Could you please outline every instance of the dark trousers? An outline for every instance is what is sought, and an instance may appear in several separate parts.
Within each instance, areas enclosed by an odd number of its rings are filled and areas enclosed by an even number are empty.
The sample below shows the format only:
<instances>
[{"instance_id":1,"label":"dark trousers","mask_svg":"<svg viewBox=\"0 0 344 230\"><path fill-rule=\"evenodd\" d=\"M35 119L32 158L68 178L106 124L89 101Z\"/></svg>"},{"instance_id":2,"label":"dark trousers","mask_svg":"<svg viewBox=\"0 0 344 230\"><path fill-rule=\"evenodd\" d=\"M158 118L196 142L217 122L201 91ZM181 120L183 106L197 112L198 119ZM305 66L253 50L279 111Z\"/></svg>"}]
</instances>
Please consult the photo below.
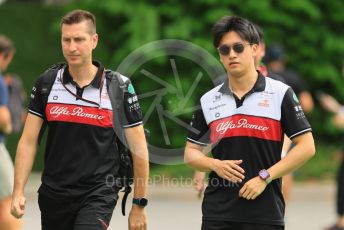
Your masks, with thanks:
<instances>
[{"instance_id":1,"label":"dark trousers","mask_svg":"<svg viewBox=\"0 0 344 230\"><path fill-rule=\"evenodd\" d=\"M267 225L246 223L235 222L223 221L211 221L203 220L202 225L202 230L284 230L284 226Z\"/></svg>"},{"instance_id":2,"label":"dark trousers","mask_svg":"<svg viewBox=\"0 0 344 230\"><path fill-rule=\"evenodd\" d=\"M344 215L344 154L343 152L342 161L338 172L337 181L337 214L341 216Z\"/></svg>"},{"instance_id":3,"label":"dark trousers","mask_svg":"<svg viewBox=\"0 0 344 230\"><path fill-rule=\"evenodd\" d=\"M106 191L97 189L84 197L75 199L67 199L55 198L47 195L39 194L38 201L41 212L41 220L42 230L104 230L108 228L118 197L118 191L107 189Z\"/></svg>"}]
</instances>

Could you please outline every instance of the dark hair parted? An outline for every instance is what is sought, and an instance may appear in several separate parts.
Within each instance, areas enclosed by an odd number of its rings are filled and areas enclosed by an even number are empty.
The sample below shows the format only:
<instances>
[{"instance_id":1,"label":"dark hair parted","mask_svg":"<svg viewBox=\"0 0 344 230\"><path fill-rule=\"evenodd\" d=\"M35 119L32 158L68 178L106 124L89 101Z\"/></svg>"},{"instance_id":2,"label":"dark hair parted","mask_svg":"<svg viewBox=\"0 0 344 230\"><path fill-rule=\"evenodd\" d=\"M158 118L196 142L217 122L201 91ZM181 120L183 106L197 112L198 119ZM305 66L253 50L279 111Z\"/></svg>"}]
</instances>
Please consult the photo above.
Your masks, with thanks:
<instances>
[{"instance_id":1,"label":"dark hair parted","mask_svg":"<svg viewBox=\"0 0 344 230\"><path fill-rule=\"evenodd\" d=\"M4 54L5 58L10 52L15 52L15 46L14 46L12 41L7 37L5 35L1 35L0 33L0 53Z\"/></svg>"},{"instance_id":2,"label":"dark hair parted","mask_svg":"<svg viewBox=\"0 0 344 230\"><path fill-rule=\"evenodd\" d=\"M217 22L216 22L212 29L213 35L213 45L217 48L223 36L228 32L233 31L237 33L242 39L247 41L251 44L259 44L260 38L258 33L253 23L244 18L236 16L226 16L222 18Z\"/></svg>"},{"instance_id":3,"label":"dark hair parted","mask_svg":"<svg viewBox=\"0 0 344 230\"><path fill-rule=\"evenodd\" d=\"M91 13L87 11L78 9L70 12L63 16L60 23L60 27L61 29L63 24L70 25L79 23L85 21L89 21L90 25L89 27L90 31L91 35L92 34L96 33L96 20L95 16Z\"/></svg>"}]
</instances>

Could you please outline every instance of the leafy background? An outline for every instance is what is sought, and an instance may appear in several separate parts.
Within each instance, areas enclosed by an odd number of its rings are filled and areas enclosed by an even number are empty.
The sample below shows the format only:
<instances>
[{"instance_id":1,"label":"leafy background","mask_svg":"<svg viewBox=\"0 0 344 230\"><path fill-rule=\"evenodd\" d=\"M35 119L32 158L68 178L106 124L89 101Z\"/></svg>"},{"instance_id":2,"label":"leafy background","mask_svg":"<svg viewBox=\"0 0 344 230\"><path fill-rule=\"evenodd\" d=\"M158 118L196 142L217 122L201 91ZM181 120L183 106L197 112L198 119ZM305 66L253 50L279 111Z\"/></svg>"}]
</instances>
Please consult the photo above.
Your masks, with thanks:
<instances>
[{"instance_id":1,"label":"leafy background","mask_svg":"<svg viewBox=\"0 0 344 230\"><path fill-rule=\"evenodd\" d=\"M336 97L340 102L344 103L344 79L341 75L341 69L344 61L344 29L344 2L336 0L291 0L287 1L277 0L244 0L240 1L228 0L167 0L163 1L153 0L111 0L93 1L89 0L69 1L27 1L12 0L0 5L0 32L14 40L17 50L16 55L9 69L22 77L26 91L30 92L31 88L39 74L54 63L64 60L60 48L59 20L61 16L70 10L78 8L89 10L97 16L97 28L100 38L99 44L94 54L95 58L102 61L105 66L114 69L132 52L147 43L163 39L177 39L187 41L201 47L217 59L217 54L212 45L211 26L224 15L237 15L248 18L261 26L264 30L266 43L270 44L278 42L284 46L288 56L288 66L294 69L306 80L312 93L322 90ZM333 177L338 161L334 154L339 148L341 143L338 137L342 132L331 124L331 114L322 110L316 102L316 108L309 116L312 125L317 146L317 156L297 173L298 179L314 178L319 179ZM151 142L157 146L174 148L184 146L186 132L170 121L166 124L171 138L171 145L167 146L162 137L161 127L156 122L159 118L155 112L145 126L151 130ZM169 57L175 58L182 84L182 91L186 94L200 69L198 65L180 57ZM157 58L148 63L144 68L170 83L175 85L169 59ZM131 76L137 91L141 93L160 88L159 84L150 81L137 70ZM197 104L197 97L210 88L212 75L202 79L195 92L186 105L191 106ZM155 168L172 176L181 172L190 175L192 171L183 165L166 167L160 166ZM171 93L165 95L161 103L165 108L174 108L179 102L175 94ZM13 156L19 134L9 136L7 145ZM43 161L43 149L39 148L34 170L41 170ZM148 110L152 100L143 100L141 103L144 111ZM187 112L179 117L182 121L189 122L191 114Z\"/></svg>"}]
</instances>

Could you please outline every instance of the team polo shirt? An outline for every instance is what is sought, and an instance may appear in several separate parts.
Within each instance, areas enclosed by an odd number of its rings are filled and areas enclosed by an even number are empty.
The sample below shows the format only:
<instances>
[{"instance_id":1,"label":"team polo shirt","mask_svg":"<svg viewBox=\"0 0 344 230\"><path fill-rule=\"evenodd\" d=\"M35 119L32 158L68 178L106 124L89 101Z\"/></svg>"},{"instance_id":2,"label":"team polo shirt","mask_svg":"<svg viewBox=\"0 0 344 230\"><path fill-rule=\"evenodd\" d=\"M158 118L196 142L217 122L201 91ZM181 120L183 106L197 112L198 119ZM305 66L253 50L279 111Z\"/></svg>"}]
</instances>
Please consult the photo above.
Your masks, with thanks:
<instances>
[{"instance_id":1,"label":"team polo shirt","mask_svg":"<svg viewBox=\"0 0 344 230\"><path fill-rule=\"evenodd\" d=\"M106 79L104 73L104 68L99 62L93 62L98 68L96 75L90 84L81 88L74 82L68 70L68 66L58 71L55 81L48 97L46 108L43 108L42 98L40 94L42 86L42 78L38 79L32 91L29 107L29 113L38 116L47 121L48 127L47 142L45 151L44 168L42 179L42 185L39 190L40 193L56 196L59 195L69 197L82 195L94 189L107 183L113 186L114 178L118 177L119 157L115 142L115 134L112 125L112 113L113 111L106 85ZM129 128L142 124L142 116L139 104L133 87L130 81L127 77L121 76L126 84L129 90L124 96L123 109L125 117L121 117L121 124L123 128Z\"/></svg>"},{"instance_id":2,"label":"team polo shirt","mask_svg":"<svg viewBox=\"0 0 344 230\"><path fill-rule=\"evenodd\" d=\"M202 207L204 220L215 220L280 225L284 225L284 212L285 206L281 190L281 179L275 179L266 188L263 193L254 200L247 200L239 197L239 190L249 180L257 176L260 170L269 168L280 160L283 141L283 132L291 139L297 136L311 131L311 127L304 114L297 98L292 89L283 83L263 76L258 70L258 78L253 88L240 99L229 90L228 79L222 84L209 91L201 97L199 109L194 113L191 123L191 130L188 135L188 141L200 145L213 144L212 154L214 158L222 160L244 160L240 166L245 170L245 178L242 183L232 183L221 178L213 170L209 175L209 185L205 192Z\"/></svg>"}]
</instances>

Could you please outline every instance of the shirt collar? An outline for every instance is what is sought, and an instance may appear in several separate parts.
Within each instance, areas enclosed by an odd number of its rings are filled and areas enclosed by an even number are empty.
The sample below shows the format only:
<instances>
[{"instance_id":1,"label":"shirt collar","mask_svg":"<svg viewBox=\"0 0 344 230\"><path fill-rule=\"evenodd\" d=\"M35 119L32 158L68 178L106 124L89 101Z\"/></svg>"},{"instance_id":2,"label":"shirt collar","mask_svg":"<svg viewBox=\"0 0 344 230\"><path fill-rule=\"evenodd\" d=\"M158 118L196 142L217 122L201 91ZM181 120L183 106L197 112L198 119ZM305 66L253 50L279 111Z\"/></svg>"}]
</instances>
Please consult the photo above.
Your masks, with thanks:
<instances>
[{"instance_id":1,"label":"shirt collar","mask_svg":"<svg viewBox=\"0 0 344 230\"><path fill-rule=\"evenodd\" d=\"M248 93L259 92L261 92L265 90L266 80L265 78L260 71L257 70L258 74L258 78L253 87ZM224 94L230 95L234 94L233 93L229 87L229 82L228 77L227 77L224 82L222 86L220 87L218 91Z\"/></svg>"},{"instance_id":2,"label":"shirt collar","mask_svg":"<svg viewBox=\"0 0 344 230\"><path fill-rule=\"evenodd\" d=\"M99 89L100 87L101 82L103 73L104 72L104 68L102 64L100 62L96 61L92 61L92 64L98 67L97 73L96 74L94 78L90 84L91 85L95 88ZM71 83L75 83L72 77L69 72L68 65L67 65L64 70L63 77L63 83L66 84Z\"/></svg>"}]
</instances>

